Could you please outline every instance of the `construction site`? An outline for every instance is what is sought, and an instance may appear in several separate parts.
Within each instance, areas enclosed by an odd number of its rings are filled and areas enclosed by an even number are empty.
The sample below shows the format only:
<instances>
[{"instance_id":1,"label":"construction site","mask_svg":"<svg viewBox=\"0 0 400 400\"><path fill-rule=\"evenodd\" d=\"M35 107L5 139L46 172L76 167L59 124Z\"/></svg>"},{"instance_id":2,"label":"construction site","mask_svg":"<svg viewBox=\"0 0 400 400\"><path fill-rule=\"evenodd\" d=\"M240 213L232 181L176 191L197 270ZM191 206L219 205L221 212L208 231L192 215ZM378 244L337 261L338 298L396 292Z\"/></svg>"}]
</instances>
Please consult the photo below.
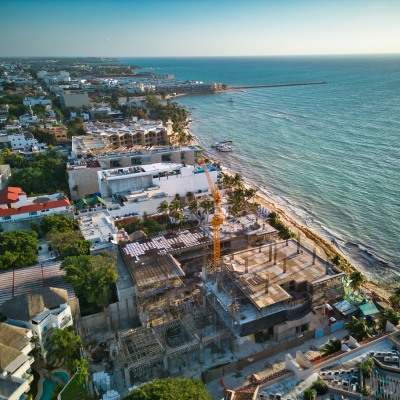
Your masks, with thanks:
<instances>
[{"instance_id":1,"label":"construction site","mask_svg":"<svg viewBox=\"0 0 400 400\"><path fill-rule=\"evenodd\" d=\"M308 249L301 244L301 238L280 241L277 230L270 226L262 216L249 213L239 217L232 216L224 206L217 191L213 189L215 209L211 225L205 224L188 229L171 231L165 234L120 244L119 248L125 270L132 282L132 291L125 301L130 303L126 307L127 325L120 322L121 307L113 308L117 313L109 312L107 328L114 330L108 337L115 375L119 375L125 390L154 378L168 376L194 377L206 381L223 375L225 371L235 371L237 364L283 341L297 338L314 330L318 325L313 308L324 303L327 290L332 286L339 285L343 274L327 261L318 256L315 250ZM125 274L121 269L119 275Z\"/></svg>"}]
</instances>

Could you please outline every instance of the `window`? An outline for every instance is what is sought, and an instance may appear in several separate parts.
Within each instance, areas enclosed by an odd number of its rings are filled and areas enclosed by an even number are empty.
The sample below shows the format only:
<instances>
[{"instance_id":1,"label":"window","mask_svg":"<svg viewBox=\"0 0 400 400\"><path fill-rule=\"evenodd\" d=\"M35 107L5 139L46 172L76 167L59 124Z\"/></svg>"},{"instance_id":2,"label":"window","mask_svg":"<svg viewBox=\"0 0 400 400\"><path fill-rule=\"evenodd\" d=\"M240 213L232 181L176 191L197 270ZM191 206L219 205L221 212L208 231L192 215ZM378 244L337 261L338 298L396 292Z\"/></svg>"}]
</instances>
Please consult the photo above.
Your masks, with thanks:
<instances>
[{"instance_id":1,"label":"window","mask_svg":"<svg viewBox=\"0 0 400 400\"><path fill-rule=\"evenodd\" d=\"M31 212L28 214L32 216L37 215L37 212L36 211L35 212Z\"/></svg>"},{"instance_id":2,"label":"window","mask_svg":"<svg viewBox=\"0 0 400 400\"><path fill-rule=\"evenodd\" d=\"M11 220L11 216L6 216L1 218L3 218L3 220Z\"/></svg>"}]
</instances>

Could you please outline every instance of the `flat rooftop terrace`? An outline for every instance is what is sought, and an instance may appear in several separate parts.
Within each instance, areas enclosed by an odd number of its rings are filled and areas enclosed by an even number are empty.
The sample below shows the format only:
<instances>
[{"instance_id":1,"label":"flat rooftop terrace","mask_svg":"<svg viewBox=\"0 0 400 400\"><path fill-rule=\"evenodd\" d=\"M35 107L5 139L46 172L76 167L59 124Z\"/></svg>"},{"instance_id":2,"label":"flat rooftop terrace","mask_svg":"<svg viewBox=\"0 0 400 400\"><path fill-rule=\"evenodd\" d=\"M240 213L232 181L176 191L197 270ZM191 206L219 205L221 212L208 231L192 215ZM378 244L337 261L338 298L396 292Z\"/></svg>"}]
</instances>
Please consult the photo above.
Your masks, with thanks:
<instances>
[{"instance_id":1,"label":"flat rooftop terrace","mask_svg":"<svg viewBox=\"0 0 400 400\"><path fill-rule=\"evenodd\" d=\"M312 253L303 247L299 247L297 242L293 240L274 243L256 248L239 252L222 258L223 268L235 276L238 286L259 309L290 299L291 295L281 287L286 283L294 282L298 283L306 281L311 283L325 277L330 274L333 276L337 273L327 267L327 262Z\"/></svg>"}]
</instances>

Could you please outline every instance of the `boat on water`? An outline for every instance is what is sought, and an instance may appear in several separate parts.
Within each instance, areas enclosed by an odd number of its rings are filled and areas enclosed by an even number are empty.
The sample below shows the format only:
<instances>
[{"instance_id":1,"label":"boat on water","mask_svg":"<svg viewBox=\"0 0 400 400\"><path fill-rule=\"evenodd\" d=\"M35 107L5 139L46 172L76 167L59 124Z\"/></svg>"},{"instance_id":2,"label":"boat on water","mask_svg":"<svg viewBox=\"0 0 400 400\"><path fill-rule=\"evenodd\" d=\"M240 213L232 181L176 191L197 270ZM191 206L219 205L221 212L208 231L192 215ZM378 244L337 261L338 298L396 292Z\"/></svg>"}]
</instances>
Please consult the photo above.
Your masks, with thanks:
<instances>
[{"instance_id":1,"label":"boat on water","mask_svg":"<svg viewBox=\"0 0 400 400\"><path fill-rule=\"evenodd\" d=\"M231 144L233 141L229 139L224 139L220 141L215 143L212 145L210 146L213 148L217 148L222 146Z\"/></svg>"},{"instance_id":2,"label":"boat on water","mask_svg":"<svg viewBox=\"0 0 400 400\"><path fill-rule=\"evenodd\" d=\"M223 144L225 145L218 146L217 149L218 151L223 152L231 152L233 151L232 147L227 144Z\"/></svg>"}]
</instances>

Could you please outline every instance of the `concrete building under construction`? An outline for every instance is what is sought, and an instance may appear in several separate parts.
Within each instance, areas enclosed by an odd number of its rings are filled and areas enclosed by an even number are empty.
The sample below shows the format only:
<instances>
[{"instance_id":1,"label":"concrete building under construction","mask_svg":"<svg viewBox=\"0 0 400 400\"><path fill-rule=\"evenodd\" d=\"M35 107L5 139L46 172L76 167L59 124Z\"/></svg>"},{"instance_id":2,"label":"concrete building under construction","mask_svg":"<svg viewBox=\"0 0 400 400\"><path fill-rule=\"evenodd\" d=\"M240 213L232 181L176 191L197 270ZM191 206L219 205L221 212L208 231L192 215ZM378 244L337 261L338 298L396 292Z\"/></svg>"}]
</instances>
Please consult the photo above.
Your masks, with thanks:
<instances>
[{"instance_id":1,"label":"concrete building under construction","mask_svg":"<svg viewBox=\"0 0 400 400\"><path fill-rule=\"evenodd\" d=\"M247 216L237 219L229 219L221 231L221 250L222 260L220 268L209 267L213 248L212 231L196 228L174 232L121 245L120 250L135 285L135 296L140 327L119 334L120 359L123 367L127 387L158 376L172 375L201 377L202 372L217 365L228 364L246 355L245 343L272 340L279 341L298 336L303 332L313 330L312 307L323 303L326 286L340 284L341 273L326 261L294 240L277 241L277 231L254 216Z\"/></svg>"}]
</instances>

